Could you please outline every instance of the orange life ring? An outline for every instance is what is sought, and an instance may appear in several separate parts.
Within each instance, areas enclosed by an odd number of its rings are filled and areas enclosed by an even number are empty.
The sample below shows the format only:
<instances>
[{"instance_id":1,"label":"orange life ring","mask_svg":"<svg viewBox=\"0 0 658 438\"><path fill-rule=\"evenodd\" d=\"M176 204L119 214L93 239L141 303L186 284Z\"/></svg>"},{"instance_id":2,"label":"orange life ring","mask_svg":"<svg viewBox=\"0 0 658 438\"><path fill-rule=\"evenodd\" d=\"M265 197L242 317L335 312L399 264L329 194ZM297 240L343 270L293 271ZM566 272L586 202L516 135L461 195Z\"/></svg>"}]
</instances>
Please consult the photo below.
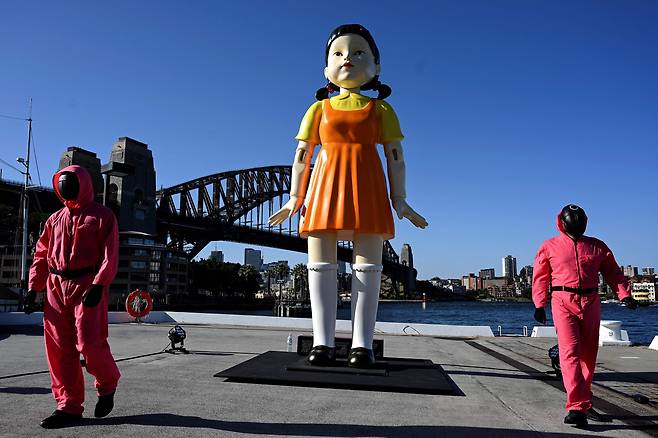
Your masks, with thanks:
<instances>
[{"instance_id":1,"label":"orange life ring","mask_svg":"<svg viewBox=\"0 0 658 438\"><path fill-rule=\"evenodd\" d=\"M125 304L127 313L131 316L137 318L143 318L149 314L153 307L153 302L152 298L148 292L140 290L135 290L128 295Z\"/></svg>"}]
</instances>

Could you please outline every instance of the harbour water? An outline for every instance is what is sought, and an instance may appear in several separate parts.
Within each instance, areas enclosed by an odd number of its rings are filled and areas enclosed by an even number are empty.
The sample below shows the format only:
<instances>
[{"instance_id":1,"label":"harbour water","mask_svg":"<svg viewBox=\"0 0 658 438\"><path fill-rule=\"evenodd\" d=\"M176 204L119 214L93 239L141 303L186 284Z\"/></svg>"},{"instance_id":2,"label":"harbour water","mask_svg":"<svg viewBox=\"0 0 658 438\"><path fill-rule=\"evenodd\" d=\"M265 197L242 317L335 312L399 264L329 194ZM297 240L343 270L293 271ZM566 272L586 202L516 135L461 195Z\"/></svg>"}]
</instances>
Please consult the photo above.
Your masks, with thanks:
<instances>
[{"instance_id":1,"label":"harbour water","mask_svg":"<svg viewBox=\"0 0 658 438\"><path fill-rule=\"evenodd\" d=\"M523 327L527 326L529 331L538 323L533 319L534 307L531 302L492 302L466 301L464 302L383 302L379 304L377 320L387 322L401 322L458 325L485 325L490 326L493 332L497 334L499 325L504 335L523 335ZM631 341L635 344L648 345L658 333L658 306L642 307L632 311L616 303L601 303L603 320L622 320L622 329L627 330ZM347 302L343 307L338 309L338 319L350 320L350 306ZM546 325L552 325L552 316L548 305L547 310L548 321ZM250 312L250 314L271 315L269 311Z\"/></svg>"},{"instance_id":2,"label":"harbour water","mask_svg":"<svg viewBox=\"0 0 658 438\"><path fill-rule=\"evenodd\" d=\"M531 331L533 326L539 324L533 319L534 308L533 304L528 302L441 302L421 303L381 303L378 310L378 321L426 323L460 325L489 325L497 335L499 324L502 328L503 334L522 334L524 325ZM658 306L640 307L634 311L626 308L616 303L602 303L602 320L622 320L622 329L627 330L632 343L649 345L654 336L658 335ZM339 310L339 319L350 319L350 310L347 306ZM553 325L550 306L546 308L548 318L547 325Z\"/></svg>"}]
</instances>

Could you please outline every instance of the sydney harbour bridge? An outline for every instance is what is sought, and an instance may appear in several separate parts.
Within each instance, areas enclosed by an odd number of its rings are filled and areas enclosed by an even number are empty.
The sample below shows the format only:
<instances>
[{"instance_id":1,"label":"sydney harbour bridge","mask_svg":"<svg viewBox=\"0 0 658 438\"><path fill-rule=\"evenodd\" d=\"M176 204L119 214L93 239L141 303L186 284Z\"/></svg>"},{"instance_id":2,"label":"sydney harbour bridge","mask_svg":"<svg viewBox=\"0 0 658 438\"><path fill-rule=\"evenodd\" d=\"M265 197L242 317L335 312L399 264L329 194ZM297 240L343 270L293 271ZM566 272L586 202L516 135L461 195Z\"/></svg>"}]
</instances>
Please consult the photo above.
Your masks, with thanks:
<instances>
[{"instance_id":1,"label":"sydney harbour bridge","mask_svg":"<svg viewBox=\"0 0 658 438\"><path fill-rule=\"evenodd\" d=\"M291 180L291 166L271 166L227 171L198 178L156 191L155 172L151 151L146 144L123 136L114 144L109 163L102 166L95 153L78 147L69 147L60 160L60 169L73 163L84 167L91 173L97 199L113 209L119 220L120 231L130 232L134 231L154 237L158 242L186 255L189 261L199 254L211 241L227 241L276 248L303 253L307 253L307 240L299 236L298 229L300 214L296 214L281 224L272 227L267 219L282 207L289 197ZM383 272L395 297L404 297L415 289L416 271L411 264L401 263L400 258L389 242L385 241L383 247ZM49 205L42 213L51 213L61 206L50 189L29 190L31 205ZM352 247L350 242L339 242L337 250L338 259L348 263L352 262ZM0 191L18 199L21 188L18 184L2 183Z\"/></svg>"},{"instance_id":2,"label":"sydney harbour bridge","mask_svg":"<svg viewBox=\"0 0 658 438\"><path fill-rule=\"evenodd\" d=\"M158 234L165 236L168 246L184 251L191 259L212 241L229 241L277 248L299 252L307 252L307 241L298 235L298 227L300 216L299 212L278 226L270 226L267 219L284 205L290 192L291 166L270 166L229 171L202 177L157 191L157 217ZM413 290L416 273L414 268L401 263L398 255L389 242L385 241L383 248L384 274L390 279L396 294ZM338 259L349 263L353 260L351 242L338 242Z\"/></svg>"}]
</instances>

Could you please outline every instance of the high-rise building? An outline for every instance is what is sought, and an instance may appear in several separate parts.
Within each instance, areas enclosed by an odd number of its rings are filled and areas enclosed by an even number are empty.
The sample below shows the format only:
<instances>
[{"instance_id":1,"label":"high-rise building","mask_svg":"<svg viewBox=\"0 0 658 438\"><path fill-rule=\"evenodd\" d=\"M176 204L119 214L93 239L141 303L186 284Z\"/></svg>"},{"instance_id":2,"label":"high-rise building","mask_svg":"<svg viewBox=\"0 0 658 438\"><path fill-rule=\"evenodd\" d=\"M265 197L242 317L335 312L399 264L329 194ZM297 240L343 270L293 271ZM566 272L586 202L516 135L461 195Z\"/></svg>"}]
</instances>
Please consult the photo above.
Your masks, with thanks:
<instances>
[{"instance_id":1,"label":"high-rise building","mask_svg":"<svg viewBox=\"0 0 658 438\"><path fill-rule=\"evenodd\" d=\"M521 270L519 274L527 283L531 284L532 282L534 267L531 265L525 265Z\"/></svg>"},{"instance_id":2,"label":"high-rise building","mask_svg":"<svg viewBox=\"0 0 658 438\"><path fill-rule=\"evenodd\" d=\"M482 280L473 273L469 273L469 275L467 276L463 276L462 279L462 286L463 286L468 290L478 290L482 289Z\"/></svg>"},{"instance_id":3,"label":"high-rise building","mask_svg":"<svg viewBox=\"0 0 658 438\"><path fill-rule=\"evenodd\" d=\"M516 258L510 255L508 255L502 259L503 276L509 279L513 279L517 274Z\"/></svg>"},{"instance_id":4,"label":"high-rise building","mask_svg":"<svg viewBox=\"0 0 658 438\"><path fill-rule=\"evenodd\" d=\"M655 268L653 267L646 267L642 268L642 275L649 275L647 276L655 275Z\"/></svg>"},{"instance_id":5,"label":"high-rise building","mask_svg":"<svg viewBox=\"0 0 658 438\"><path fill-rule=\"evenodd\" d=\"M479 273L479 277L483 279L491 279L495 278L495 268L489 268L485 269L481 269Z\"/></svg>"},{"instance_id":6,"label":"high-rise building","mask_svg":"<svg viewBox=\"0 0 658 438\"><path fill-rule=\"evenodd\" d=\"M629 277L634 277L638 275L638 268L630 265L627 265L622 268L624 276Z\"/></svg>"},{"instance_id":7,"label":"high-rise building","mask_svg":"<svg viewBox=\"0 0 658 438\"><path fill-rule=\"evenodd\" d=\"M222 251L218 250L214 250L210 252L209 259L217 263L223 263L224 261L224 256Z\"/></svg>"},{"instance_id":8,"label":"high-rise building","mask_svg":"<svg viewBox=\"0 0 658 438\"><path fill-rule=\"evenodd\" d=\"M244 265L249 265L253 267L258 271L260 271L263 263L262 254L260 250L256 250L251 248L246 248L244 255Z\"/></svg>"}]
</instances>

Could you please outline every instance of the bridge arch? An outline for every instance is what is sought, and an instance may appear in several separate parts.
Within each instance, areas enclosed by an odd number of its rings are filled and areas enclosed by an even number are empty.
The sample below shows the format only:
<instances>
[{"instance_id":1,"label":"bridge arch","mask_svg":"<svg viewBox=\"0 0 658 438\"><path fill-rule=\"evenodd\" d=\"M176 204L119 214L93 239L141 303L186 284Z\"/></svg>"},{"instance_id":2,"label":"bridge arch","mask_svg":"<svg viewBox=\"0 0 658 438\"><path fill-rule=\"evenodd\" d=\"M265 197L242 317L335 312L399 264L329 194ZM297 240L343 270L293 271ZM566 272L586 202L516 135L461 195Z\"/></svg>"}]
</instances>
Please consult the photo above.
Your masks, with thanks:
<instances>
[{"instance_id":1,"label":"bridge arch","mask_svg":"<svg viewBox=\"0 0 658 438\"><path fill-rule=\"evenodd\" d=\"M229 241L277 248L307 253L307 242L298 234L299 213L277 226L270 226L267 221L270 216L281 208L285 202L284 195L290 194L291 166L266 166L218 173L198 178L157 191L157 216L158 233L169 246L185 252L191 259L212 241ZM405 291L413 291L416 274L415 270L399 263L399 257L387 240L383 248L384 273L392 279L396 290L402 285ZM338 258L349 263L352 259L351 242L339 242Z\"/></svg>"}]
</instances>

